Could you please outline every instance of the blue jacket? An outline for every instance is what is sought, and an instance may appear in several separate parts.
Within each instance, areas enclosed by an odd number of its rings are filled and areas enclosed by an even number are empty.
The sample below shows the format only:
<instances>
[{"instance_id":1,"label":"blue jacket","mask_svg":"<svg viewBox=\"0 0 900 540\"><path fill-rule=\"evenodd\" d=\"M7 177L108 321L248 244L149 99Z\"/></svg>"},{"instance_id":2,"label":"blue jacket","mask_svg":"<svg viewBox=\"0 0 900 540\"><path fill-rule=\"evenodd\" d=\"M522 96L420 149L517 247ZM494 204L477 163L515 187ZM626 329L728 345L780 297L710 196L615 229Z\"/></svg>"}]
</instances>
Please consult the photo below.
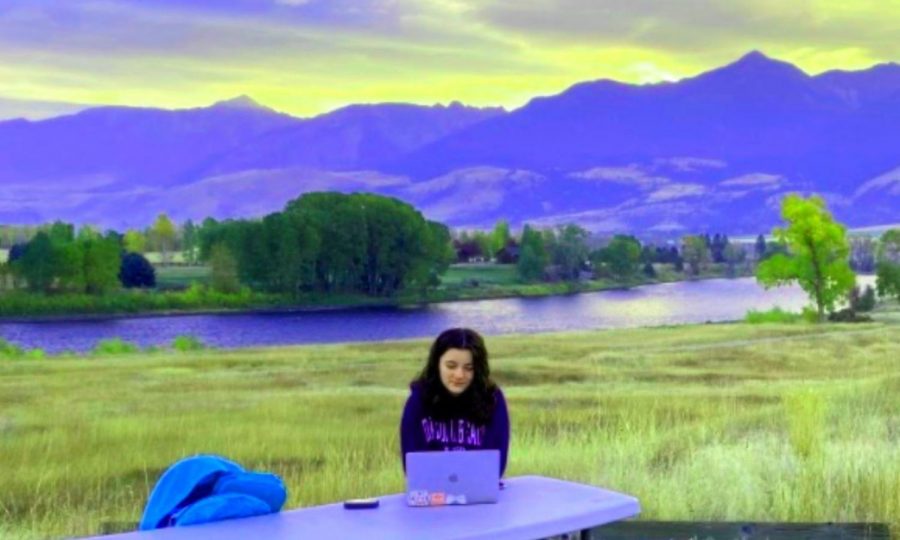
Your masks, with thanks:
<instances>
[{"instance_id":1,"label":"blue jacket","mask_svg":"<svg viewBox=\"0 0 900 540\"><path fill-rule=\"evenodd\" d=\"M152 490L139 525L139 530L149 530L167 527L188 525L267 514L280 511L287 497L286 489L279 477L269 473L247 472L239 465L222 457L213 455L198 455L177 461L166 470Z\"/></svg>"}]
</instances>

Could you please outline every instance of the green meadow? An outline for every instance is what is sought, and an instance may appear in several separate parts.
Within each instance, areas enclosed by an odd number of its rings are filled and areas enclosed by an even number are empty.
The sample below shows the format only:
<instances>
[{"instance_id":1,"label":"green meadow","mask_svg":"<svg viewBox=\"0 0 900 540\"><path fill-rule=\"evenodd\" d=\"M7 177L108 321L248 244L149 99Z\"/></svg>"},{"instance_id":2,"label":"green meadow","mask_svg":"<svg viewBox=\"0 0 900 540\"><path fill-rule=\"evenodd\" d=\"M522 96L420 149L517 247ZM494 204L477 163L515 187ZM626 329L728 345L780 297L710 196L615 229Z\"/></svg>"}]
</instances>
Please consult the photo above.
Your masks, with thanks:
<instances>
[{"instance_id":1,"label":"green meadow","mask_svg":"<svg viewBox=\"0 0 900 540\"><path fill-rule=\"evenodd\" d=\"M508 476L539 474L599 485L639 497L647 520L860 521L889 522L896 536L900 525L900 312L881 309L873 323L851 325L769 324L721 324L553 334L488 337L494 375L507 395L513 427ZM288 483L290 508L403 491L397 428L409 381L421 368L429 340L378 343L2 360L0 370L0 537L17 539L87 535L137 522L150 489L167 464L198 451L220 453L252 469L274 471Z\"/></svg>"},{"instance_id":2,"label":"green meadow","mask_svg":"<svg viewBox=\"0 0 900 540\"><path fill-rule=\"evenodd\" d=\"M157 287L161 289L186 288L195 282L206 284L210 281L211 269L207 266L156 266L155 270Z\"/></svg>"}]
</instances>

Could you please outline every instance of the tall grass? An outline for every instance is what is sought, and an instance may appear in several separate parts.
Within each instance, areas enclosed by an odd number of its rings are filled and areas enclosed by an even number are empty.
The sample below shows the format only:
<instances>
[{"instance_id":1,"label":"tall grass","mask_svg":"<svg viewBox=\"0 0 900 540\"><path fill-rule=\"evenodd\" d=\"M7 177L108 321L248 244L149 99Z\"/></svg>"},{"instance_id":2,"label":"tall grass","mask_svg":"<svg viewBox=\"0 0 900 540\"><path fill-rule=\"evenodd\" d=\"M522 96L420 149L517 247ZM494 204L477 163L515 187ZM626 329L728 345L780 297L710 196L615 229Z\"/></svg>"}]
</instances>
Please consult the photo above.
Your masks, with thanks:
<instances>
[{"instance_id":1,"label":"tall grass","mask_svg":"<svg viewBox=\"0 0 900 540\"><path fill-rule=\"evenodd\" d=\"M900 352L894 322L848 327L833 325L719 325L487 338L494 374L508 397L513 432L507 475L540 474L600 485L639 497L644 520L878 521L900 526ZM0 363L0 461L11 474L0 475L0 521L11 535L29 538L97 533L105 522L137 522L150 489L166 466L186 455L201 452L221 453L250 468L277 472L289 486L288 508L402 491L403 483L397 428L409 381L421 367L429 343L420 341L177 353Z\"/></svg>"},{"instance_id":2,"label":"tall grass","mask_svg":"<svg viewBox=\"0 0 900 540\"><path fill-rule=\"evenodd\" d=\"M745 322L752 324L779 323L799 323L805 320L801 314L782 310L779 306L765 311L749 310L745 316Z\"/></svg>"}]
</instances>

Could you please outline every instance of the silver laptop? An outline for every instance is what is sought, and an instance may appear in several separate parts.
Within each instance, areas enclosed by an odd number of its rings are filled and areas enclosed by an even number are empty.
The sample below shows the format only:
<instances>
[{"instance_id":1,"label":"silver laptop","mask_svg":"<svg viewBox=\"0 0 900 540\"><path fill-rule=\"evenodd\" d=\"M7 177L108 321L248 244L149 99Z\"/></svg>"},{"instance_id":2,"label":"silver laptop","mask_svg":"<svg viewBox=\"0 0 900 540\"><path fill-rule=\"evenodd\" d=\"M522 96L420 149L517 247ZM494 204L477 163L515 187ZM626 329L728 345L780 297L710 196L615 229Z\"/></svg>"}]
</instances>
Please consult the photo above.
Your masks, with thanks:
<instances>
[{"instance_id":1,"label":"silver laptop","mask_svg":"<svg viewBox=\"0 0 900 540\"><path fill-rule=\"evenodd\" d=\"M499 489L500 454L498 450L474 450L472 451L453 451L411 452L406 454L407 492L407 505L412 506L433 506L496 503L498 499Z\"/></svg>"}]
</instances>

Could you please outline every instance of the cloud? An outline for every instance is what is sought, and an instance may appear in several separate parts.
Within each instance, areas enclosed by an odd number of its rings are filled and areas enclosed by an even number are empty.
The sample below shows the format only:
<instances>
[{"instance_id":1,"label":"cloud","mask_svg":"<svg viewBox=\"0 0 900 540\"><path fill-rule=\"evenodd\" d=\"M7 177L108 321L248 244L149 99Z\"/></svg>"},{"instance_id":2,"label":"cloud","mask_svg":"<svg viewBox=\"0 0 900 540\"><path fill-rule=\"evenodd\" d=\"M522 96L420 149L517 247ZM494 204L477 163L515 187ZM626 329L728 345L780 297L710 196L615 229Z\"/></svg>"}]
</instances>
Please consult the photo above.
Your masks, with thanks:
<instances>
[{"instance_id":1,"label":"cloud","mask_svg":"<svg viewBox=\"0 0 900 540\"><path fill-rule=\"evenodd\" d=\"M569 177L579 180L597 182L610 182L635 186L643 190L648 190L661 185L668 184L671 180L665 177L659 176L652 176L641 166L637 164L631 164L621 167L595 167L590 169L569 174Z\"/></svg>"},{"instance_id":2,"label":"cloud","mask_svg":"<svg viewBox=\"0 0 900 540\"><path fill-rule=\"evenodd\" d=\"M653 225L648 225L645 229L666 232L681 230L685 228L676 218L680 216L689 217L697 215L698 209L696 205L683 202L667 202L645 203L637 199L631 199L611 207L575 212L562 213L528 220L529 223L539 227L550 227L570 223L577 223L587 229L595 232L608 233L627 231L633 229L633 220L660 219Z\"/></svg>"},{"instance_id":3,"label":"cloud","mask_svg":"<svg viewBox=\"0 0 900 540\"><path fill-rule=\"evenodd\" d=\"M8 119L21 118L32 120L39 120L69 114L73 114L92 105L36 100L31 100L11 99L0 97L0 121Z\"/></svg>"},{"instance_id":4,"label":"cloud","mask_svg":"<svg viewBox=\"0 0 900 540\"><path fill-rule=\"evenodd\" d=\"M676 157L672 158L666 158L653 160L656 167L667 167L679 172L694 172L704 169L719 169L728 166L725 161L715 159L692 157Z\"/></svg>"},{"instance_id":5,"label":"cloud","mask_svg":"<svg viewBox=\"0 0 900 540\"><path fill-rule=\"evenodd\" d=\"M706 193L707 189L703 186L699 184L676 183L666 185L659 189L651 193L647 199L648 203L658 202L689 197L694 197L702 195Z\"/></svg>"},{"instance_id":6,"label":"cloud","mask_svg":"<svg viewBox=\"0 0 900 540\"><path fill-rule=\"evenodd\" d=\"M886 190L887 194L900 196L900 167L898 167L866 182L859 187L854 193L853 198L858 198L873 190Z\"/></svg>"},{"instance_id":7,"label":"cloud","mask_svg":"<svg viewBox=\"0 0 900 540\"><path fill-rule=\"evenodd\" d=\"M464 24L451 24L439 11L422 9L417 2L318 1L284 7L273 2L113 2L76 0L64 3L15 3L0 14L0 72L6 96L33 99L177 108L203 105L238 94L251 94L265 104L282 111L311 115L352 103L399 101L426 104L457 100L479 105L495 105L505 94L504 79L515 85L540 77L546 67L527 57L509 52L516 47Z\"/></svg>"},{"instance_id":8,"label":"cloud","mask_svg":"<svg viewBox=\"0 0 900 540\"><path fill-rule=\"evenodd\" d=\"M785 184L786 180L783 176L775 174L759 173L752 173L720 181L719 185L723 187L756 187L765 190L773 190L777 189Z\"/></svg>"},{"instance_id":9,"label":"cloud","mask_svg":"<svg viewBox=\"0 0 900 540\"><path fill-rule=\"evenodd\" d=\"M518 107L537 95L555 94L578 81L603 78L640 83L685 78L731 61L753 48L815 72L836 68L857 69L900 57L900 40L896 39L897 16L891 12L891 2L820 0L781 2L773 0L705 0L613 2L606 0L293 0L7 0L0 3L0 75L6 97L32 100L168 107L200 106L235 95L249 94L277 110L307 117L352 103L399 101L423 104L459 100L472 105Z\"/></svg>"},{"instance_id":10,"label":"cloud","mask_svg":"<svg viewBox=\"0 0 900 540\"><path fill-rule=\"evenodd\" d=\"M738 52L761 47L812 59L811 51L856 48L882 58L900 57L900 44L896 38L896 10L884 2L861 0L851 4L838 0L804 0L793 2L770 0L682 0L675 2L652 0L634 0L627 2L596 0L534 0L527 2L510 2L503 0L471 0L478 5L476 16L493 26L523 36L537 36L547 43L581 43L596 46L615 46L625 44L638 48L691 54L709 61L716 56L721 60Z\"/></svg>"}]
</instances>

